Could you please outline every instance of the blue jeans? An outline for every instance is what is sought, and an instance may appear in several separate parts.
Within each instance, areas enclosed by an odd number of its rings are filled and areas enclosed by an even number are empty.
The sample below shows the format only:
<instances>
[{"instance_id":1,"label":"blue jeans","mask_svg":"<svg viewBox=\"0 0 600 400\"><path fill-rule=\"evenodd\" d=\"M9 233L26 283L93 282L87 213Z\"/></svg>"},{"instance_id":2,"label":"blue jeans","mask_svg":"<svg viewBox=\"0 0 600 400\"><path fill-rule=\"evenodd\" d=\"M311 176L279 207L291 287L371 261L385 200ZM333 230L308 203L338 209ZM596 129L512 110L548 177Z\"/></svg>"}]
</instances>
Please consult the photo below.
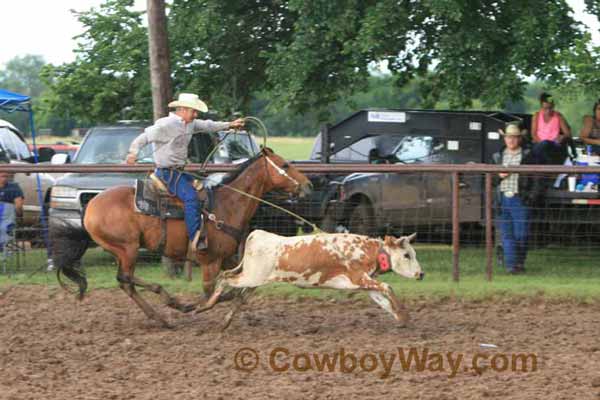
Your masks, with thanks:
<instances>
[{"instance_id":1,"label":"blue jeans","mask_svg":"<svg viewBox=\"0 0 600 400\"><path fill-rule=\"evenodd\" d=\"M163 180L167 186L171 194L175 194L184 204L184 218L190 240L194 237L195 233L200 229L202 221L200 212L201 202L197 196L197 192L193 186L193 182L194 178L188 174L173 169L163 168L157 168L155 172L156 176Z\"/></svg>"},{"instance_id":2,"label":"blue jeans","mask_svg":"<svg viewBox=\"0 0 600 400\"><path fill-rule=\"evenodd\" d=\"M504 256L504 260L505 266L510 273L517 266L523 267L526 259L529 221L529 210L523 203L518 194L513 197L507 197L502 193L499 227L500 227Z\"/></svg>"}]
</instances>

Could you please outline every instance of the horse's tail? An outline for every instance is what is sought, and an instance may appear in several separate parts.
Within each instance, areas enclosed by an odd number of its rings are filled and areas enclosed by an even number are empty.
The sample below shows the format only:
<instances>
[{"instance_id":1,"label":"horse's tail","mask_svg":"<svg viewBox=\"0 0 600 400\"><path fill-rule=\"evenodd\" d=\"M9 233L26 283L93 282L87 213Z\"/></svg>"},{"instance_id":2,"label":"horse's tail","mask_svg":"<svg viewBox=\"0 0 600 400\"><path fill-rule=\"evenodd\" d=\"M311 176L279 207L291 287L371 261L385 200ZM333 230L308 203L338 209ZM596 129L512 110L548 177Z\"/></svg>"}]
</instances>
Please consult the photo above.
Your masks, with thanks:
<instances>
[{"instance_id":1,"label":"horse's tail","mask_svg":"<svg viewBox=\"0 0 600 400\"><path fill-rule=\"evenodd\" d=\"M87 288L87 280L84 272L81 266L81 259L88 247L91 240L89 235L83 226L78 226L63 221L52 224L50 230L51 251L53 263L56 268L58 281L63 289L69 290L68 286L62 280L61 275L65 276L77 284L79 288L78 297L81 301Z\"/></svg>"}]
</instances>

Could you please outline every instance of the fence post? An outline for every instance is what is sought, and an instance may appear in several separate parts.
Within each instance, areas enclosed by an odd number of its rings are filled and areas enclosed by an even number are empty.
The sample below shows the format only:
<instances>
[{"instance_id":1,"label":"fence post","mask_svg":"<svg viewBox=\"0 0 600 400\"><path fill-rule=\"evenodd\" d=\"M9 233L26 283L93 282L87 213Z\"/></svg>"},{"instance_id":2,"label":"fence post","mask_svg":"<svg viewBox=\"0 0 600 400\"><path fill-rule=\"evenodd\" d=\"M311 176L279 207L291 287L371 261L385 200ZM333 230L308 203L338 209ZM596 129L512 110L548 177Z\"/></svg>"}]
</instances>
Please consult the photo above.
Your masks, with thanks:
<instances>
[{"instance_id":1,"label":"fence post","mask_svg":"<svg viewBox=\"0 0 600 400\"><path fill-rule=\"evenodd\" d=\"M493 247L494 243L493 236L492 191L492 177L491 173L485 173L485 218L486 230L485 234L486 240L486 266L487 280L492 281L493 265Z\"/></svg>"},{"instance_id":2,"label":"fence post","mask_svg":"<svg viewBox=\"0 0 600 400\"><path fill-rule=\"evenodd\" d=\"M458 172L452 172L452 179L453 186L452 193L452 232L453 254L453 280L457 283L459 280L459 263L460 241L460 229L459 208L460 188L459 181L460 177Z\"/></svg>"}]
</instances>

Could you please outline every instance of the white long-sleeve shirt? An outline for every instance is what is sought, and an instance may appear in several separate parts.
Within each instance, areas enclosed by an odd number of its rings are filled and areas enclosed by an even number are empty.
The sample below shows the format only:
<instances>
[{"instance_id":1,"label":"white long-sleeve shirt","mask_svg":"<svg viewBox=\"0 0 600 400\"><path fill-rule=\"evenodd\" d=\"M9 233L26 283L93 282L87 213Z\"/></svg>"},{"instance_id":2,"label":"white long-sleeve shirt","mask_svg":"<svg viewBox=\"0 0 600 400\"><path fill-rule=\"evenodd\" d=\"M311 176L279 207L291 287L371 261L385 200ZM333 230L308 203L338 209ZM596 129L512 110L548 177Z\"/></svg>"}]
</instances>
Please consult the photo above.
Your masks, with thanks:
<instances>
[{"instance_id":1,"label":"white long-sleeve shirt","mask_svg":"<svg viewBox=\"0 0 600 400\"><path fill-rule=\"evenodd\" d=\"M157 167L161 168L183 166L186 162L188 154L188 146L193 134L200 133L209 133L229 129L229 122L217 122L210 120L200 120L196 119L187 125L182 118L174 113L170 113L169 116L158 119L155 124L149 127L130 144L129 152L137 156L141 148L151 143L155 143L154 158Z\"/></svg>"}]
</instances>

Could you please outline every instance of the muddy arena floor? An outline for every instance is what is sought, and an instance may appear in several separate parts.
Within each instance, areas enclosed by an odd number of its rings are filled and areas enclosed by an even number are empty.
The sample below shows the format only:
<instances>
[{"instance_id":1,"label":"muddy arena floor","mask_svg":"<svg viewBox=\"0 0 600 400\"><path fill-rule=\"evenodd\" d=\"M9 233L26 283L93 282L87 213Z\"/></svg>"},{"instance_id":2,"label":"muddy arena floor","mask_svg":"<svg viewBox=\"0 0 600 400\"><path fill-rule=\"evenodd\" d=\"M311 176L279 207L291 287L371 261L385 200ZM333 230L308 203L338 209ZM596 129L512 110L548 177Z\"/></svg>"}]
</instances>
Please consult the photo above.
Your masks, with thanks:
<instances>
[{"instance_id":1,"label":"muddy arena floor","mask_svg":"<svg viewBox=\"0 0 600 400\"><path fill-rule=\"evenodd\" d=\"M204 314L180 314L157 304L157 309L173 323L174 329L168 330L147 319L120 290L96 290L80 303L58 289L39 286L17 286L0 297L0 399L355 399L474 399L491 398L514 399L600 399L600 305L548 302L541 299L474 302L458 301L413 301L410 306L412 320L407 328L398 327L390 316L374 304L361 299L333 300L311 298L296 300L268 297L253 297L224 333L219 328L229 305L223 304ZM537 370L498 371L517 353L536 354ZM427 351L427 363L405 370L400 362L399 350L409 353L411 347L420 357ZM496 370L473 369L471 361L477 353L488 361L496 355ZM344 363L325 366L314 361L326 354L344 359ZM445 357L450 351L455 360L461 354L464 360L454 375ZM495 344L498 348L484 347L480 344ZM145 293L145 299L155 299L151 294Z\"/></svg>"}]
</instances>

